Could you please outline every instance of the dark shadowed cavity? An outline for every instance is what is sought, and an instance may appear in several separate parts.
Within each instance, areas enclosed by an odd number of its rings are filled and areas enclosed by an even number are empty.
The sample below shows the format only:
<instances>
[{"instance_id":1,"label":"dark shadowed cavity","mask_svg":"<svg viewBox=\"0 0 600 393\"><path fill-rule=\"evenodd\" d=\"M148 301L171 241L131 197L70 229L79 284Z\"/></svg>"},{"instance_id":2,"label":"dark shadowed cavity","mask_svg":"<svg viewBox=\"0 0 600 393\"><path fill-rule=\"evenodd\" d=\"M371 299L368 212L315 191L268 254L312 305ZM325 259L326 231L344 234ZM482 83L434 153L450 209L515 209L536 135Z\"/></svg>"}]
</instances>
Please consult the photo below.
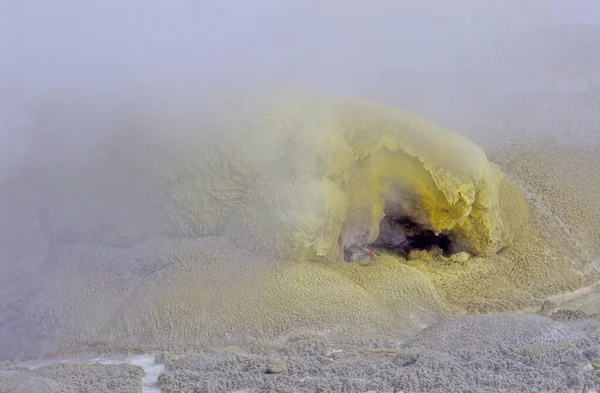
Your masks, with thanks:
<instances>
[{"instance_id":1,"label":"dark shadowed cavity","mask_svg":"<svg viewBox=\"0 0 600 393\"><path fill-rule=\"evenodd\" d=\"M422 250L430 253L435 256L441 256L448 257L458 251L458 246L453 240L451 233L445 231L438 234L413 220L408 216L393 216L385 215L379 224L379 234L375 241L367 245L365 250L359 250L355 247L344 247L344 260L348 262L355 262L374 254L388 254L407 259L412 251L417 250Z\"/></svg>"}]
</instances>

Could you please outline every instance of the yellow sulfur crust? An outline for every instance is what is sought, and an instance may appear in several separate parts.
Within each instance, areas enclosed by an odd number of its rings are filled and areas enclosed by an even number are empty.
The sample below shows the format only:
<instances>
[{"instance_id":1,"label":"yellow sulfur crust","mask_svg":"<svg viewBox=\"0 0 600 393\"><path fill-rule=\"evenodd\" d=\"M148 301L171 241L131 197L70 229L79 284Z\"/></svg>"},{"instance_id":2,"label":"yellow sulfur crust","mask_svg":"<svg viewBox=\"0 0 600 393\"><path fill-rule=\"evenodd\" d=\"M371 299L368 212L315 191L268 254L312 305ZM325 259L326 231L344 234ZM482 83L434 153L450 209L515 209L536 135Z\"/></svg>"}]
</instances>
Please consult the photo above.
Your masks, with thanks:
<instances>
[{"instance_id":1,"label":"yellow sulfur crust","mask_svg":"<svg viewBox=\"0 0 600 393\"><path fill-rule=\"evenodd\" d=\"M63 349L96 342L116 347L188 348L195 344L274 338L308 329L354 335L387 334L418 327L422 323L463 312L507 311L534 306L547 296L582 287L598 278L591 265L598 253L585 243L572 242L561 229L561 218L542 209L493 163L480 148L462 136L397 109L360 100L339 99L292 88L196 105L159 108L127 123L127 128L108 137L69 172L45 175L58 191L43 193L53 208L40 218L50 237L70 236L68 243L57 242L51 256L56 270L39 291L39 303L28 313L41 323L22 322L36 332L25 332L23 336L49 337L43 346L33 342L31 351ZM436 232L449 231L469 251L447 258L416 252L407 260L378 255L367 266L342 262L342 248L346 241L376 239L380 219L389 210L402 209L416 221L429 224ZM568 211L568 219L583 214L575 208ZM523 155L524 163L534 156ZM59 311L50 305L61 304Z\"/></svg>"}]
</instances>

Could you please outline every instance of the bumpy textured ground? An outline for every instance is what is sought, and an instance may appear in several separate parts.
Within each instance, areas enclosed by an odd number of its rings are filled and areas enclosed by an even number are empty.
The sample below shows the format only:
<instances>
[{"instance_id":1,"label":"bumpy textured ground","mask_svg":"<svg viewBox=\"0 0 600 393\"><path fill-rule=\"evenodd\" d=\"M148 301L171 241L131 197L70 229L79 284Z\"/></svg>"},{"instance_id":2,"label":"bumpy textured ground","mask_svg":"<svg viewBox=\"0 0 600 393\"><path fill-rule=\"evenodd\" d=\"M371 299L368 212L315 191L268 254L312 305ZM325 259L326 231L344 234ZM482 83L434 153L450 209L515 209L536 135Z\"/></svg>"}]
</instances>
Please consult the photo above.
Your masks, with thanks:
<instances>
[{"instance_id":1,"label":"bumpy textured ground","mask_svg":"<svg viewBox=\"0 0 600 393\"><path fill-rule=\"evenodd\" d=\"M379 340L374 339L368 342L334 343L316 335L297 336L270 350L260 349L243 350L233 347L185 356L175 360L167 361L166 372L159 377L159 385L164 393L245 391L260 392L497 392L589 392L600 390L600 322L598 318L558 323L542 316L507 315L503 316L470 316L432 326L404 342Z\"/></svg>"},{"instance_id":2,"label":"bumpy textured ground","mask_svg":"<svg viewBox=\"0 0 600 393\"><path fill-rule=\"evenodd\" d=\"M408 393L431 392L596 392L600 390L600 317L579 312L557 309L547 302L538 315L509 314L501 315L469 316L434 324L414 335L399 336L394 339L373 338L368 340L338 341L317 333L298 334L266 345L244 347L234 346L200 349L187 353L163 352L156 355L153 362L149 356L115 359L121 362L139 364L147 371L145 377L141 368L130 364L102 365L109 358L83 359L68 359L70 364L50 364L34 370L6 362L0 365L0 393L124 392L165 393L226 392L361 392L403 392Z\"/></svg>"},{"instance_id":3,"label":"bumpy textured ground","mask_svg":"<svg viewBox=\"0 0 600 393\"><path fill-rule=\"evenodd\" d=\"M117 392L128 393L139 393L142 389L142 377L145 371L141 368L131 365L71 364L51 364L34 370L7 363L0 363L0 392L5 393L109 393Z\"/></svg>"}]
</instances>

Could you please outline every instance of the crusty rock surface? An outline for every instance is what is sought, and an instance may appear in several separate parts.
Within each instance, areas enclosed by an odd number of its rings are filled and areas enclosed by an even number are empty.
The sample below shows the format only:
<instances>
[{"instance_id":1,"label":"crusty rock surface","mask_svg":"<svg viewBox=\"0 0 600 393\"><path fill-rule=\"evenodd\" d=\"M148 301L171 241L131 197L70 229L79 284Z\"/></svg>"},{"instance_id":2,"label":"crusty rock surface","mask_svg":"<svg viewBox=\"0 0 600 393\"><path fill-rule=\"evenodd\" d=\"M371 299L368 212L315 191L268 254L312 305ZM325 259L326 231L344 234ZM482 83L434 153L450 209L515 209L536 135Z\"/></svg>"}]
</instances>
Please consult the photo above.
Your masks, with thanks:
<instances>
[{"instance_id":1,"label":"crusty rock surface","mask_svg":"<svg viewBox=\"0 0 600 393\"><path fill-rule=\"evenodd\" d=\"M142 378L145 372L142 368L126 364L114 365L92 364L51 364L33 370L7 363L0 363L0 393L129 393L140 393L142 389Z\"/></svg>"},{"instance_id":2,"label":"crusty rock surface","mask_svg":"<svg viewBox=\"0 0 600 393\"><path fill-rule=\"evenodd\" d=\"M207 352L186 356L167 365L165 371L158 379L163 393L220 392L248 391L255 392L416 392L484 392L586 392L600 388L600 373L596 366L600 360L600 317L560 323L539 315L491 315L487 316L467 316L430 326L404 342L376 339L360 342L333 342L320 335L304 335L293 337L273 348L250 348L245 352ZM269 373L269 363L274 357L285 363L288 369L283 373Z\"/></svg>"}]
</instances>

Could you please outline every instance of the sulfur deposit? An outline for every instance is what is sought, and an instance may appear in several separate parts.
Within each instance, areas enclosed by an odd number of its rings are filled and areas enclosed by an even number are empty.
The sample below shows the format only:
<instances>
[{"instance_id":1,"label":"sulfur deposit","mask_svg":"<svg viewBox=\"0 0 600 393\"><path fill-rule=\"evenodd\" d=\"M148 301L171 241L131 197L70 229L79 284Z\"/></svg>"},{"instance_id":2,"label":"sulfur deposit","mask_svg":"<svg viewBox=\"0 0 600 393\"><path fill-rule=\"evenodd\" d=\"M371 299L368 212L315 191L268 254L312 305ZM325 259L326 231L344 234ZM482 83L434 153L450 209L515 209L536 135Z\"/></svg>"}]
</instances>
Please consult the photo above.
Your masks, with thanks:
<instances>
[{"instance_id":1,"label":"sulfur deposit","mask_svg":"<svg viewBox=\"0 0 600 393\"><path fill-rule=\"evenodd\" d=\"M34 232L45 241L39 263L30 267L40 280L24 296L22 289L3 288L20 308L0 325L0 357L19 358L90 349L105 351L128 348L189 350L205 346L275 339L312 330L342 337L385 336L418 329L428 323L463 313L513 311L538 306L546 297L586 286L598 278L593 263L598 257L597 236L581 219L596 223L599 216L586 214L591 202L579 199L567 209L560 209L571 188L566 175L552 177L553 190L542 206L537 199L543 190L523 186L525 171L550 169L528 165L537 159L533 152L516 153L519 161L497 154L499 164L490 161L482 149L464 137L399 109L362 100L327 96L294 87L240 95L182 100L188 104L162 102L150 108L127 108L127 117L115 119L93 144L71 155L56 158L49 153L65 143L58 130L66 123L73 129L99 124L95 117L80 115L90 108L72 103L40 114L40 133L27 165L11 181L11 188L3 191L3 219L21 222L19 230ZM379 241L381 222L387 217L403 218L432 238L444 236L453 246L446 254L414 248L405 259L383 248L374 253L368 248ZM37 191L30 201L17 198L28 190ZM575 231L587 233L587 241L570 235ZM502 172L510 168L510 179Z\"/></svg>"}]
</instances>

